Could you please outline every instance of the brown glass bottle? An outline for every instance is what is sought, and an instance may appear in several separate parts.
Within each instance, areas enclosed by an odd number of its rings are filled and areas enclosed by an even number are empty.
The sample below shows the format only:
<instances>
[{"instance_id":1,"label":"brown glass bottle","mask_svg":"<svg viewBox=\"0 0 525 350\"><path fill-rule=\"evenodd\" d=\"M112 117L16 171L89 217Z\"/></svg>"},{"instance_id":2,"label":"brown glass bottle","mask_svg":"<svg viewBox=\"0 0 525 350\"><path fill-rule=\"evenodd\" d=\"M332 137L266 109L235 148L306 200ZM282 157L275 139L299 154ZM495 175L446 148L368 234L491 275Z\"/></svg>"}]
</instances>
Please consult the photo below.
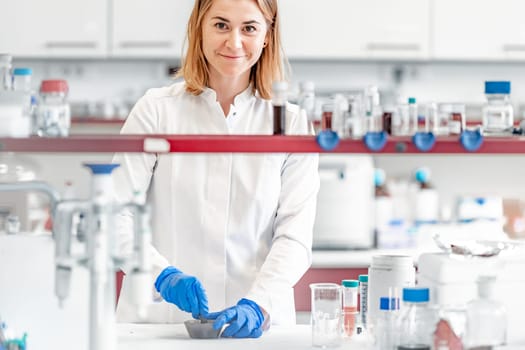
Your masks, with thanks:
<instances>
[{"instance_id":1,"label":"brown glass bottle","mask_svg":"<svg viewBox=\"0 0 525 350\"><path fill-rule=\"evenodd\" d=\"M274 105L273 108L273 135L284 135L285 133L285 124L286 118L285 114L286 110L285 106L278 105Z\"/></svg>"}]
</instances>

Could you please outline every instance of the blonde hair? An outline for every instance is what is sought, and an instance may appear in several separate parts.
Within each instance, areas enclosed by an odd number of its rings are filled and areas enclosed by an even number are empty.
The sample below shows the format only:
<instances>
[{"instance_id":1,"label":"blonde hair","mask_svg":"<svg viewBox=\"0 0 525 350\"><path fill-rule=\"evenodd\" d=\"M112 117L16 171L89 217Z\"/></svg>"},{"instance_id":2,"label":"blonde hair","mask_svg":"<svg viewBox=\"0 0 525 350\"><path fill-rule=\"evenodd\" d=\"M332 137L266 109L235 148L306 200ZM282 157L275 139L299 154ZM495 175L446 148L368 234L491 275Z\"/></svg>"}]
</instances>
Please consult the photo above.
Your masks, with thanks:
<instances>
[{"instance_id":1,"label":"blonde hair","mask_svg":"<svg viewBox=\"0 0 525 350\"><path fill-rule=\"evenodd\" d=\"M282 50L280 34L280 24L279 20L277 0L255 0L259 7L268 24L267 40L267 44L263 50L261 56L255 65L251 68L250 77L250 83L255 94L256 90L263 99L271 99L272 85L273 81L279 81L284 80L288 77L283 67L286 63ZM209 68L202 47L202 24L204 17L211 7L213 0L196 0L187 27L187 43L188 47L186 55L183 59L181 68L176 77L183 77L186 84L186 90L193 95L199 95L209 83Z\"/></svg>"}]
</instances>

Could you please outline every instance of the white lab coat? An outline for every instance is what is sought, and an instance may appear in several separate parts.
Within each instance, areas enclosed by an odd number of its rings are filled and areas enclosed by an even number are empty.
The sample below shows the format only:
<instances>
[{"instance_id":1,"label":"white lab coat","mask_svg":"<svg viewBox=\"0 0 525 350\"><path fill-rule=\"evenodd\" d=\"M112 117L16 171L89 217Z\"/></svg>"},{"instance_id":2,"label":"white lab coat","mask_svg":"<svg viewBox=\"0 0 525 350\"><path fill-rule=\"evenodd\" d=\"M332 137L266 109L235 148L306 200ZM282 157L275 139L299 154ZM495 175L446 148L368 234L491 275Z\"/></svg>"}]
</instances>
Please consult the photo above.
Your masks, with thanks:
<instances>
[{"instance_id":1,"label":"white lab coat","mask_svg":"<svg viewBox=\"0 0 525 350\"><path fill-rule=\"evenodd\" d=\"M243 297L253 300L269 313L273 324L295 324L293 287L311 264L312 234L318 188L318 156L314 154L175 154L117 154L114 160L122 165L114 174L116 191L120 200L128 199L133 190L148 191L152 205L153 246L151 250L155 268L151 284L163 268L172 265L200 280L208 294L210 311L218 311L235 304ZM122 129L122 134L271 134L273 129L273 108L271 102L253 95L250 88L236 96L229 115L225 117L213 90L207 89L197 97L184 91L184 83L176 83L169 87L151 89L136 104ZM146 322L180 322L192 317L172 304L160 300L149 308ZM308 134L312 131L306 119L296 106L287 104L286 129L288 134ZM118 320L122 322L139 321L131 304L129 286L125 278L117 311ZM118 219L118 248L123 252L131 251L131 215L121 215Z\"/></svg>"}]
</instances>

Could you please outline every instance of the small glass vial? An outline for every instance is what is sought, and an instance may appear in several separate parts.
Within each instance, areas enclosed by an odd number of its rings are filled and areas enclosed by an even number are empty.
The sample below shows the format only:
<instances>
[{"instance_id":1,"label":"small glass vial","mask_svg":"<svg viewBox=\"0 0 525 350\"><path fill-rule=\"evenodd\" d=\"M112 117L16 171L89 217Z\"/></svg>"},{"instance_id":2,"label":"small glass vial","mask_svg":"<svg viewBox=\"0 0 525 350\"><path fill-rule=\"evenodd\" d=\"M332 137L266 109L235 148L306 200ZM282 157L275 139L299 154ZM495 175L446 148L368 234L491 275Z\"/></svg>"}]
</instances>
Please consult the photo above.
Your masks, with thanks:
<instances>
[{"instance_id":1,"label":"small glass vial","mask_svg":"<svg viewBox=\"0 0 525 350\"><path fill-rule=\"evenodd\" d=\"M434 102L430 102L426 107L425 129L425 132L431 132L435 135L439 134L439 125L438 108L436 103Z\"/></svg>"},{"instance_id":2,"label":"small glass vial","mask_svg":"<svg viewBox=\"0 0 525 350\"><path fill-rule=\"evenodd\" d=\"M273 83L272 89L273 119L273 135L284 135L286 127L286 107L288 87L288 83L283 81L277 81Z\"/></svg>"},{"instance_id":3,"label":"small glass vial","mask_svg":"<svg viewBox=\"0 0 525 350\"><path fill-rule=\"evenodd\" d=\"M368 275L358 275L359 284L360 306L360 322L361 326L365 329L367 328L368 310Z\"/></svg>"},{"instance_id":4,"label":"small glass vial","mask_svg":"<svg viewBox=\"0 0 525 350\"><path fill-rule=\"evenodd\" d=\"M0 54L0 91L12 90L12 77L11 73L12 63L12 56L7 54Z\"/></svg>"},{"instance_id":5,"label":"small glass vial","mask_svg":"<svg viewBox=\"0 0 525 350\"><path fill-rule=\"evenodd\" d=\"M326 103L322 105L322 112L321 127L323 131L326 130L332 130L332 123L333 119L334 107L335 107L333 103Z\"/></svg>"},{"instance_id":6,"label":"small glass vial","mask_svg":"<svg viewBox=\"0 0 525 350\"><path fill-rule=\"evenodd\" d=\"M31 87L32 69L28 68L15 68L13 71L13 89L16 91L22 91L27 93L31 93Z\"/></svg>"},{"instance_id":7,"label":"small glass vial","mask_svg":"<svg viewBox=\"0 0 525 350\"><path fill-rule=\"evenodd\" d=\"M483 131L488 133L495 132L502 132L512 130L514 119L513 107L510 101L510 97L511 85L510 81L487 81L485 84L485 91L487 102L484 106L482 112L482 119Z\"/></svg>"},{"instance_id":8,"label":"small glass vial","mask_svg":"<svg viewBox=\"0 0 525 350\"><path fill-rule=\"evenodd\" d=\"M68 136L70 127L71 119L70 107L67 101L68 85L65 80L45 80L41 82L40 93L40 103L38 106L36 114L36 128L39 136L60 137L64 137Z\"/></svg>"},{"instance_id":9,"label":"small glass vial","mask_svg":"<svg viewBox=\"0 0 525 350\"><path fill-rule=\"evenodd\" d=\"M417 103L416 98L412 97L408 97L408 108L409 130L409 134L411 135L418 131L419 127L418 112L418 107Z\"/></svg>"},{"instance_id":10,"label":"small glass vial","mask_svg":"<svg viewBox=\"0 0 525 350\"><path fill-rule=\"evenodd\" d=\"M507 321L506 311L503 305L496 299L494 291L496 284L496 276L480 276L477 281L478 289L478 298L472 301L467 304L467 317L466 340L467 348L491 349L497 346L504 345L506 341Z\"/></svg>"},{"instance_id":11,"label":"small glass vial","mask_svg":"<svg viewBox=\"0 0 525 350\"><path fill-rule=\"evenodd\" d=\"M359 280L342 280L343 296L343 321L344 329L346 337L351 337L355 333L356 325L356 321L358 314L358 294Z\"/></svg>"},{"instance_id":12,"label":"small glass vial","mask_svg":"<svg viewBox=\"0 0 525 350\"><path fill-rule=\"evenodd\" d=\"M374 330L375 340L375 344L374 348L378 350L392 350L397 342L396 340L398 333L396 328L399 315L399 298L381 297L379 303L379 313L376 326Z\"/></svg>"}]
</instances>

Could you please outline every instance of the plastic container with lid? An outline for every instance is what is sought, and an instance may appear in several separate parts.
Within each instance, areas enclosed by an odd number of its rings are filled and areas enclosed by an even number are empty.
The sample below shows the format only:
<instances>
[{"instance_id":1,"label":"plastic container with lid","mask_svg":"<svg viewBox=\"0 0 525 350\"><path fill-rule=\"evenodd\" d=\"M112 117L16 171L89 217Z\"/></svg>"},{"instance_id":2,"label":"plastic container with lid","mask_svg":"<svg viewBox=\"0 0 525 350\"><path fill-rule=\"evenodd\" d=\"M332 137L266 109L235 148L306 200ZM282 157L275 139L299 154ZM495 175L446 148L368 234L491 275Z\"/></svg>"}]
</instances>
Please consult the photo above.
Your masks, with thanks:
<instances>
[{"instance_id":1,"label":"plastic container with lid","mask_svg":"<svg viewBox=\"0 0 525 350\"><path fill-rule=\"evenodd\" d=\"M377 321L377 325L374 331L374 337L375 341L374 348L378 350L393 349L396 343L398 333L397 330L397 325L399 314L399 298L381 297L379 304L379 315Z\"/></svg>"},{"instance_id":2,"label":"plastic container with lid","mask_svg":"<svg viewBox=\"0 0 525 350\"><path fill-rule=\"evenodd\" d=\"M415 288L403 288L403 309L401 312L398 331L400 336L398 341L397 350L431 350L433 343L433 335L437 321L436 312L429 306L430 296L429 288L413 287Z\"/></svg>"},{"instance_id":3,"label":"plastic container with lid","mask_svg":"<svg viewBox=\"0 0 525 350\"><path fill-rule=\"evenodd\" d=\"M342 280L343 302L343 322L345 334L347 337L351 337L354 334L356 326L356 320L358 313L357 306L358 308L358 296L359 280Z\"/></svg>"},{"instance_id":4,"label":"plastic container with lid","mask_svg":"<svg viewBox=\"0 0 525 350\"><path fill-rule=\"evenodd\" d=\"M483 131L486 133L496 132L511 131L514 123L514 114L513 107L510 101L511 84L510 81L485 81L485 93L487 101L482 110L482 119Z\"/></svg>"},{"instance_id":5,"label":"plastic container with lid","mask_svg":"<svg viewBox=\"0 0 525 350\"><path fill-rule=\"evenodd\" d=\"M377 255L372 257L372 262L368 270L369 281L368 282L368 325L373 328L379 312L379 299L386 296L395 298L399 296L402 288L414 286L415 282L415 269L412 256L390 255Z\"/></svg>"},{"instance_id":6,"label":"plastic container with lid","mask_svg":"<svg viewBox=\"0 0 525 350\"><path fill-rule=\"evenodd\" d=\"M67 101L68 85L65 80L45 80L41 82L40 93L40 102L37 108L36 115L36 128L38 136L59 137L64 137L68 136L71 122L71 116L70 107Z\"/></svg>"},{"instance_id":7,"label":"plastic container with lid","mask_svg":"<svg viewBox=\"0 0 525 350\"><path fill-rule=\"evenodd\" d=\"M13 71L13 89L16 91L21 91L29 93L31 92L31 87L32 69L30 68L15 68Z\"/></svg>"}]
</instances>

